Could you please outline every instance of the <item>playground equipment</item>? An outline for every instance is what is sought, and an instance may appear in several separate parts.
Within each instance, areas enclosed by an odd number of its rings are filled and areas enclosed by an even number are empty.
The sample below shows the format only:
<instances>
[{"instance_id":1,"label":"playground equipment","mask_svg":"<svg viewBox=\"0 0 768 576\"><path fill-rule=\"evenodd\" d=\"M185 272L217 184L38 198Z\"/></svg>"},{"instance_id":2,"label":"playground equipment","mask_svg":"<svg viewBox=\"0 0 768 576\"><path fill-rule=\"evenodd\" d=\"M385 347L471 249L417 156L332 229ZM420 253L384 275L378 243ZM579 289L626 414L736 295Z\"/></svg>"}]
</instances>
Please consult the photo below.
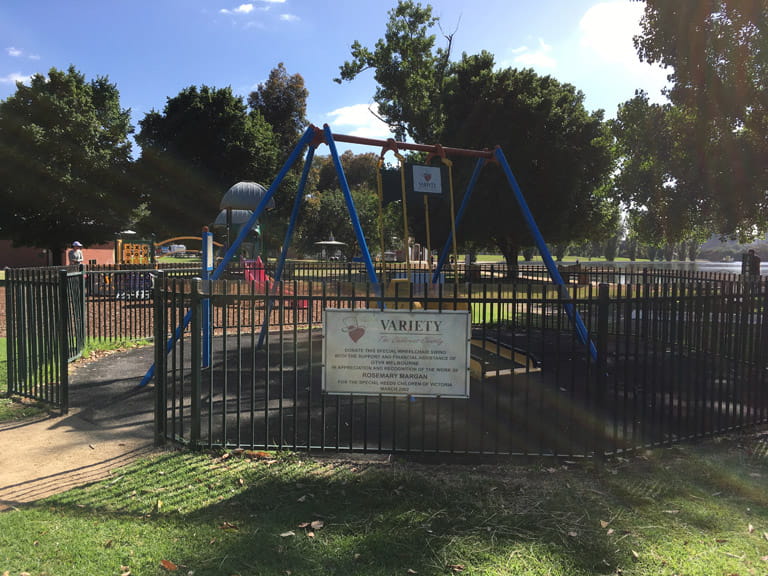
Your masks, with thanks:
<instances>
[{"instance_id":1,"label":"playground equipment","mask_svg":"<svg viewBox=\"0 0 768 576\"><path fill-rule=\"evenodd\" d=\"M264 263L259 255L255 260L242 260L244 279L252 284L256 293L261 294L269 294L273 295L278 294L279 289L273 278L266 274ZM299 299L295 301L296 308L306 309L308 304L306 299ZM283 287L282 294L286 296L293 296L293 291L287 287Z\"/></svg>"},{"instance_id":2,"label":"playground equipment","mask_svg":"<svg viewBox=\"0 0 768 576\"><path fill-rule=\"evenodd\" d=\"M473 376L485 379L494 378L510 374L524 374L542 371L540 362L527 351L490 339L473 338L471 342L470 355L470 369Z\"/></svg>"},{"instance_id":3,"label":"playground equipment","mask_svg":"<svg viewBox=\"0 0 768 576\"><path fill-rule=\"evenodd\" d=\"M252 181L241 181L229 188L220 201L220 212L214 224L214 229L224 229L227 249L230 245L232 233L239 235L243 226L247 224L254 211L268 192L266 188L260 184ZM247 227L246 235L239 244L250 245L245 248L250 257L254 258L263 251L263 235L260 221L257 216ZM262 211L274 210L275 205L274 198L270 197Z\"/></svg>"},{"instance_id":4,"label":"playground equipment","mask_svg":"<svg viewBox=\"0 0 768 576\"><path fill-rule=\"evenodd\" d=\"M218 279L234 256L256 222L273 201L274 195L289 171L306 147L307 154L274 278L275 283L280 281L294 231L308 176L316 148L321 144L326 144L329 148L365 267L369 282L376 286L380 284L352 197L336 146L337 141L347 143L381 147L382 155L390 149L401 158L400 151L406 150L425 152L431 157L436 156L444 163L450 166L448 158L452 156L474 157L478 160L459 208L452 220L452 227L433 274L433 283L437 282L448 257L451 245L456 250L456 229L465 211L482 168L489 162L495 162L502 168L527 225L553 282L563 290L564 296L568 295L567 288L549 251L501 148L480 151L419 144L396 142L392 139L384 141L360 137L333 134L328 125L320 128L310 124L265 194L262 195L249 220L241 229L237 237L228 248L222 260L210 275L210 280ZM592 358L597 360L597 351L578 312L572 303L566 302L564 306L580 340L588 347ZM168 352L191 320L190 310L166 346ZM269 315L266 313L258 346L262 346ZM150 380L154 372L154 364L143 378L142 386ZM405 171L401 166L401 188L405 189ZM403 204L405 226L407 226L407 210L405 200ZM404 241L408 239L407 232ZM271 298L268 307L272 305Z\"/></svg>"},{"instance_id":5,"label":"playground equipment","mask_svg":"<svg viewBox=\"0 0 768 576\"><path fill-rule=\"evenodd\" d=\"M135 232L127 231L117 235L115 242L115 262L119 264L139 264L154 265L155 261L155 244L153 240L137 239Z\"/></svg>"},{"instance_id":6,"label":"playground equipment","mask_svg":"<svg viewBox=\"0 0 768 576\"><path fill-rule=\"evenodd\" d=\"M239 233L243 226L247 224L252 214L252 210L240 209L229 209L225 210L221 210L214 220L212 227L219 237L224 239L224 244L217 244L225 248L229 245L229 236L232 231ZM259 222L255 222L252 226L246 238L241 245L241 256L253 259L261 252L261 226Z\"/></svg>"},{"instance_id":7,"label":"playground equipment","mask_svg":"<svg viewBox=\"0 0 768 576\"><path fill-rule=\"evenodd\" d=\"M172 237L159 242L155 242L154 245L155 249L161 249L166 246L172 246L181 242L193 241L198 244L202 244L203 240L203 236L175 236L177 237ZM224 247L221 243L213 241L213 244L218 247ZM193 250L191 251L197 252L197 250Z\"/></svg>"}]
</instances>

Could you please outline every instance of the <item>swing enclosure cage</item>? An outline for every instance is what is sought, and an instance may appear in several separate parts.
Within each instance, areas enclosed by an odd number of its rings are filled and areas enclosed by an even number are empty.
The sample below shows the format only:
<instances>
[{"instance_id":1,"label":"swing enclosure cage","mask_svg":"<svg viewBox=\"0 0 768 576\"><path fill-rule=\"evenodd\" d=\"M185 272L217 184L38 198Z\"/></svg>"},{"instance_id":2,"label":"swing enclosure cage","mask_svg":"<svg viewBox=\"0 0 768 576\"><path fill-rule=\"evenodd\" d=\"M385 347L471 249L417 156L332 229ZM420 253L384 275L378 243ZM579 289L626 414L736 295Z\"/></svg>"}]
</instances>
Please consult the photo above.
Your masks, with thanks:
<instances>
[{"instance_id":1,"label":"swing enclosure cage","mask_svg":"<svg viewBox=\"0 0 768 576\"><path fill-rule=\"evenodd\" d=\"M501 148L481 151L336 135L326 126L308 128L221 261L214 268L210 243L203 243L203 271L198 279L155 273L153 299L155 361L141 385L155 378L157 442L175 441L197 447L496 455L589 456L610 454L698 437L766 422L766 345L768 338L765 284L760 280L726 282L721 279L644 277L642 282L624 283L617 276L591 277L575 285L562 279ZM379 147L379 194L385 153L392 152L400 162L404 239L409 238L406 187L423 193L428 232L429 199L447 178L452 227L433 267L411 271L409 259L392 274L383 257L375 264L359 220L336 147L336 141ZM483 167L491 162L501 169L543 260L545 270L501 282L479 275L461 283L441 281L445 266L457 251L456 233ZM329 148L361 255L348 275L325 279L304 278L286 263L315 150L324 143ZM239 247L305 149L306 155L280 255L275 263L266 263L259 284L227 273ZM476 164L459 206L454 206L452 156L474 157ZM407 167L402 151L426 152L426 164Z\"/></svg>"}]
</instances>

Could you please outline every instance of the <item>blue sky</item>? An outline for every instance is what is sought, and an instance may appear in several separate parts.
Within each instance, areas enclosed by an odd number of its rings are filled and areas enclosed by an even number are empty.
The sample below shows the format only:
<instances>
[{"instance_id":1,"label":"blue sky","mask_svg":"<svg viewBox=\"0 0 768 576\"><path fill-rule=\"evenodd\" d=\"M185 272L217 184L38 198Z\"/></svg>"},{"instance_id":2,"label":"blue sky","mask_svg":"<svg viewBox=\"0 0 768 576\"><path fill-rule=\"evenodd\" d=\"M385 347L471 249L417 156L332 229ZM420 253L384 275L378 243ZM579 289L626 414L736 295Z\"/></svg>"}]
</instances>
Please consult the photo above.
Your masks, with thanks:
<instances>
[{"instance_id":1,"label":"blue sky","mask_svg":"<svg viewBox=\"0 0 768 576\"><path fill-rule=\"evenodd\" d=\"M246 3L227 0L4 0L0 7L0 100L14 94L16 80L25 81L34 73L45 73L52 67L66 69L71 63L89 79L105 74L118 87L123 108L131 108L134 126L151 109L162 110L167 99L190 85L228 86L244 97L268 77L269 71L282 61L288 72L301 74L309 91L308 118L315 125L329 124L334 132L381 138L390 137L386 129L369 111L375 89L372 73L365 73L352 83L334 84L340 65L350 57L350 46L355 39L370 48L384 34L388 11L396 5L396 0L256 0ZM653 101L665 101L660 94L667 72L640 62L632 46L632 36L637 30L644 3L619 0L600 2L593 0L432 0L431 4L445 31L454 31L453 59L485 49L493 53L499 66L527 67L572 84L585 93L587 109L604 108L607 117L615 116L617 105L632 97L636 88L646 89Z\"/></svg>"}]
</instances>

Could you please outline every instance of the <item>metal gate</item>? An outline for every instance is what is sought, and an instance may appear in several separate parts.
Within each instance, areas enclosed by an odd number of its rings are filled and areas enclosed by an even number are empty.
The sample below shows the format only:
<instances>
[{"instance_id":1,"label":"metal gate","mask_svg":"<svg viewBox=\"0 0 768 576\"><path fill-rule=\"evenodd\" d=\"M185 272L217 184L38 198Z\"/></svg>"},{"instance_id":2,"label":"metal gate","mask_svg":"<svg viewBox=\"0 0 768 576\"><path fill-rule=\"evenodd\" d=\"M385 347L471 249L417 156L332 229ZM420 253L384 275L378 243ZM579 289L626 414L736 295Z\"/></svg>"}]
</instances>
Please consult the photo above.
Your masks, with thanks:
<instances>
[{"instance_id":1,"label":"metal gate","mask_svg":"<svg viewBox=\"0 0 768 576\"><path fill-rule=\"evenodd\" d=\"M66 413L68 409L68 363L81 354L85 344L85 293L84 274L82 268L60 268L10 269L6 271L6 303L8 378L8 393L46 402Z\"/></svg>"}]
</instances>

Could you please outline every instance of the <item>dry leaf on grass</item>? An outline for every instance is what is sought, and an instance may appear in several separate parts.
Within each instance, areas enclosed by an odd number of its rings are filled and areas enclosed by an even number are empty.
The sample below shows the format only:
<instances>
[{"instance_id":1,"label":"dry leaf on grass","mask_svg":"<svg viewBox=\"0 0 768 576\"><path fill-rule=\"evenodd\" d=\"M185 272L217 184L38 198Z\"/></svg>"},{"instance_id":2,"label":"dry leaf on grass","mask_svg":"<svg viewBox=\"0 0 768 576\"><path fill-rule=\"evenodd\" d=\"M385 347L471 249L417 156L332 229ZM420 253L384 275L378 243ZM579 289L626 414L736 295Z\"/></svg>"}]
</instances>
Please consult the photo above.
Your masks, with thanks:
<instances>
[{"instance_id":1,"label":"dry leaf on grass","mask_svg":"<svg viewBox=\"0 0 768 576\"><path fill-rule=\"evenodd\" d=\"M600 524L602 528L606 528L609 524L609 522L608 521L600 520Z\"/></svg>"},{"instance_id":2,"label":"dry leaf on grass","mask_svg":"<svg viewBox=\"0 0 768 576\"><path fill-rule=\"evenodd\" d=\"M288 531L280 534L280 537L284 538L291 537L295 536L295 533L292 531Z\"/></svg>"},{"instance_id":3,"label":"dry leaf on grass","mask_svg":"<svg viewBox=\"0 0 768 576\"><path fill-rule=\"evenodd\" d=\"M254 459L270 459L274 456L271 453L263 451L257 451L249 450L244 453L247 458Z\"/></svg>"},{"instance_id":4,"label":"dry leaf on grass","mask_svg":"<svg viewBox=\"0 0 768 576\"><path fill-rule=\"evenodd\" d=\"M315 530L323 529L324 525L324 521L319 519L311 522L310 527Z\"/></svg>"},{"instance_id":5,"label":"dry leaf on grass","mask_svg":"<svg viewBox=\"0 0 768 576\"><path fill-rule=\"evenodd\" d=\"M238 531L239 527L236 525L227 521L224 521L219 527L219 529L226 530Z\"/></svg>"},{"instance_id":6,"label":"dry leaf on grass","mask_svg":"<svg viewBox=\"0 0 768 576\"><path fill-rule=\"evenodd\" d=\"M160 560L160 565L165 569L169 571L174 571L178 570L178 566L174 563L168 560Z\"/></svg>"}]
</instances>

